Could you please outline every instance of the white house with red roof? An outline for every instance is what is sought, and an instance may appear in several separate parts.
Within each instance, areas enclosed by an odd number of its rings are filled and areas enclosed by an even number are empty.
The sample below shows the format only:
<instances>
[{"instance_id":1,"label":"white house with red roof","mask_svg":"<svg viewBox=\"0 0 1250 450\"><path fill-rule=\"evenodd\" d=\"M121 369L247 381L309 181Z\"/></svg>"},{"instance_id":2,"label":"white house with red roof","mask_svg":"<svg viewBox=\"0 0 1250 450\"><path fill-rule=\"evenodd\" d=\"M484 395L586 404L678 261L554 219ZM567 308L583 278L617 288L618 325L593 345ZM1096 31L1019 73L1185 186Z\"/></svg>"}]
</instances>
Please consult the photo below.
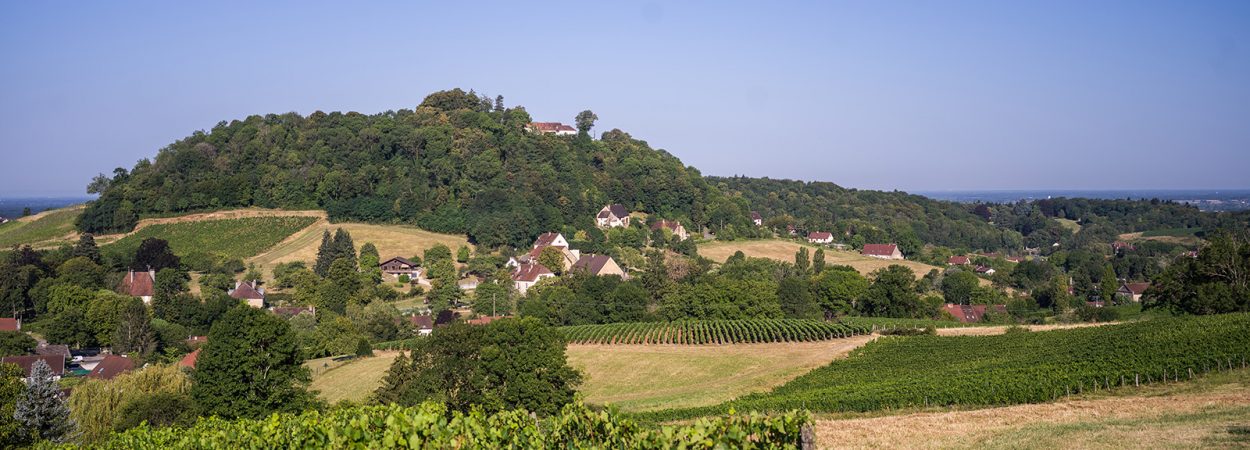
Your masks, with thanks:
<instances>
[{"instance_id":1,"label":"white house with red roof","mask_svg":"<svg viewBox=\"0 0 1250 450\"><path fill-rule=\"evenodd\" d=\"M265 296L264 289L259 287L258 281L254 280L250 282L237 282L234 288L228 291L228 295L232 298L243 300L250 306L257 308L265 308Z\"/></svg>"},{"instance_id":2,"label":"white house with red roof","mask_svg":"<svg viewBox=\"0 0 1250 450\"><path fill-rule=\"evenodd\" d=\"M896 244L865 244L861 252L862 255L880 259L895 260L901 260L905 258L898 248Z\"/></svg>"},{"instance_id":3,"label":"white house with red roof","mask_svg":"<svg viewBox=\"0 0 1250 450\"><path fill-rule=\"evenodd\" d=\"M514 285L519 293L523 295L533 286L543 279L555 277L555 274L551 270L535 261L521 263L520 267L513 273L512 278Z\"/></svg>"},{"instance_id":4,"label":"white house with red roof","mask_svg":"<svg viewBox=\"0 0 1250 450\"><path fill-rule=\"evenodd\" d=\"M621 204L611 204L603 207L596 216L596 224L599 228L628 227L630 223L630 218L629 213L625 206Z\"/></svg>"},{"instance_id":5,"label":"white house with red roof","mask_svg":"<svg viewBox=\"0 0 1250 450\"><path fill-rule=\"evenodd\" d=\"M689 236L687 231L679 221L662 219L655 222L651 225L651 229L654 230L666 229L670 231L672 235L677 236L679 240L686 240Z\"/></svg>"},{"instance_id":6,"label":"white house with red roof","mask_svg":"<svg viewBox=\"0 0 1250 450\"><path fill-rule=\"evenodd\" d=\"M954 266L957 265L969 265L971 262L969 257L965 255L960 255L956 256L949 256L947 264Z\"/></svg>"},{"instance_id":7,"label":"white house with red roof","mask_svg":"<svg viewBox=\"0 0 1250 450\"><path fill-rule=\"evenodd\" d=\"M518 258L518 263L523 264L529 262L537 262L539 256L547 247L554 247L560 250L564 260L562 269L567 269L573 265L580 257L580 251L569 248L569 243L560 233L552 232L548 232L538 236L530 252Z\"/></svg>"},{"instance_id":8,"label":"white house with red roof","mask_svg":"<svg viewBox=\"0 0 1250 450\"><path fill-rule=\"evenodd\" d=\"M808 233L807 239L809 243L818 244L831 244L833 241L833 236L831 232L825 232L815 231Z\"/></svg>"},{"instance_id":9,"label":"white house with red roof","mask_svg":"<svg viewBox=\"0 0 1250 450\"><path fill-rule=\"evenodd\" d=\"M543 134L568 135L573 135L577 134L577 129L571 126L558 122L532 122L526 126L527 131L535 132Z\"/></svg>"},{"instance_id":10,"label":"white house with red roof","mask_svg":"<svg viewBox=\"0 0 1250 450\"><path fill-rule=\"evenodd\" d=\"M141 298L145 304L150 304L154 293L154 285L156 272L152 269L145 272L130 270L122 279L117 289L119 293Z\"/></svg>"},{"instance_id":11,"label":"white house with red roof","mask_svg":"<svg viewBox=\"0 0 1250 450\"><path fill-rule=\"evenodd\" d=\"M752 222L755 226L763 226L763 222L762 217L757 211L750 211L750 215Z\"/></svg>"}]
</instances>

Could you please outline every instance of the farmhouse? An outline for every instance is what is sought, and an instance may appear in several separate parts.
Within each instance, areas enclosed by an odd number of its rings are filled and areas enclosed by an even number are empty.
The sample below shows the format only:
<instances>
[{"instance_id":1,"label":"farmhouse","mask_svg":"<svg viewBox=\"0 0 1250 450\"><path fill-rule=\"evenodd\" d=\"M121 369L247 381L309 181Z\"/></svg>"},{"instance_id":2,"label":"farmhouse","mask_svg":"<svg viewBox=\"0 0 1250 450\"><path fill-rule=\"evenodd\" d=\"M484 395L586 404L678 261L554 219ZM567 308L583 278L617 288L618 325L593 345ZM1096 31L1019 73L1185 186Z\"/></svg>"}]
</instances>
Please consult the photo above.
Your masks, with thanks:
<instances>
[{"instance_id":1,"label":"farmhouse","mask_svg":"<svg viewBox=\"0 0 1250 450\"><path fill-rule=\"evenodd\" d=\"M829 244L833 242L833 236L831 232L809 232L807 239L809 243L818 244Z\"/></svg>"},{"instance_id":2,"label":"farmhouse","mask_svg":"<svg viewBox=\"0 0 1250 450\"><path fill-rule=\"evenodd\" d=\"M689 236L685 228L677 221L673 221L661 219L653 223L650 230L668 229L673 235L678 237L679 240L686 240Z\"/></svg>"},{"instance_id":3,"label":"farmhouse","mask_svg":"<svg viewBox=\"0 0 1250 450\"><path fill-rule=\"evenodd\" d=\"M536 240L531 251L527 254L522 256L518 261L522 264L529 262L537 262L538 258L542 251L548 247L554 247L559 249L564 258L562 269L567 269L580 258L580 254L578 250L570 249L567 241L560 233L548 232L540 235Z\"/></svg>"},{"instance_id":4,"label":"farmhouse","mask_svg":"<svg viewBox=\"0 0 1250 450\"><path fill-rule=\"evenodd\" d=\"M243 300L250 306L257 308L265 308L265 296L264 289L258 287L258 282L254 280L250 282L236 282L235 287L227 293L232 298Z\"/></svg>"},{"instance_id":5,"label":"farmhouse","mask_svg":"<svg viewBox=\"0 0 1250 450\"><path fill-rule=\"evenodd\" d=\"M1130 300L1134 302L1140 302L1144 292L1150 287L1151 283L1147 282L1141 282L1139 283L1123 283L1116 293L1122 300Z\"/></svg>"},{"instance_id":6,"label":"farmhouse","mask_svg":"<svg viewBox=\"0 0 1250 450\"><path fill-rule=\"evenodd\" d=\"M596 223L599 228L626 227L630 225L630 218L628 210L622 204L611 204L603 207L596 216Z\"/></svg>"},{"instance_id":7,"label":"farmhouse","mask_svg":"<svg viewBox=\"0 0 1250 450\"><path fill-rule=\"evenodd\" d=\"M145 304L150 304L153 296L155 276L155 271L151 270L140 272L130 270L122 279L117 289L118 292L129 296L141 298Z\"/></svg>"},{"instance_id":8,"label":"farmhouse","mask_svg":"<svg viewBox=\"0 0 1250 450\"><path fill-rule=\"evenodd\" d=\"M614 275L624 278L628 278L627 275L611 256L605 255L588 254L581 257L570 269L570 271L583 271L595 276Z\"/></svg>"},{"instance_id":9,"label":"farmhouse","mask_svg":"<svg viewBox=\"0 0 1250 450\"><path fill-rule=\"evenodd\" d=\"M947 264L952 266L961 265L970 265L970 260L968 256L952 256L948 258Z\"/></svg>"},{"instance_id":10,"label":"farmhouse","mask_svg":"<svg viewBox=\"0 0 1250 450\"><path fill-rule=\"evenodd\" d=\"M902 260L904 258L901 252L898 248L896 244L865 244L861 252L862 255L880 259L895 260Z\"/></svg>"},{"instance_id":11,"label":"farmhouse","mask_svg":"<svg viewBox=\"0 0 1250 450\"><path fill-rule=\"evenodd\" d=\"M755 226L763 226L763 222L762 217L757 211L751 211L750 215L752 222Z\"/></svg>"},{"instance_id":12,"label":"farmhouse","mask_svg":"<svg viewBox=\"0 0 1250 450\"><path fill-rule=\"evenodd\" d=\"M573 127L559 122L533 122L527 125L526 130L531 132L535 132L543 134L568 135L573 135L577 134L577 130Z\"/></svg>"},{"instance_id":13,"label":"farmhouse","mask_svg":"<svg viewBox=\"0 0 1250 450\"><path fill-rule=\"evenodd\" d=\"M108 355L91 370L87 377L92 379L109 380L122 373L133 370L134 366L134 361L125 356L115 355Z\"/></svg>"},{"instance_id":14,"label":"farmhouse","mask_svg":"<svg viewBox=\"0 0 1250 450\"><path fill-rule=\"evenodd\" d=\"M964 323L975 323L983 321L986 312L990 312L998 314L1007 315L1006 305L971 305L949 304L944 305L943 310L951 315L958 321Z\"/></svg>"},{"instance_id":15,"label":"farmhouse","mask_svg":"<svg viewBox=\"0 0 1250 450\"><path fill-rule=\"evenodd\" d=\"M51 368L54 379L59 380L64 373L65 369L65 359L58 355L24 355L22 356L10 356L0 359L0 362L15 364L22 368L25 377L30 378L32 374L34 364L38 361L42 360Z\"/></svg>"},{"instance_id":16,"label":"farmhouse","mask_svg":"<svg viewBox=\"0 0 1250 450\"><path fill-rule=\"evenodd\" d=\"M20 319L14 318L0 318L0 331L20 331L21 327L21 323Z\"/></svg>"},{"instance_id":17,"label":"farmhouse","mask_svg":"<svg viewBox=\"0 0 1250 450\"><path fill-rule=\"evenodd\" d=\"M384 273L392 276L398 281L400 277L405 275L414 280L420 277L421 269L413 262L405 258L399 257L393 257L379 264L380 269Z\"/></svg>"},{"instance_id":18,"label":"farmhouse","mask_svg":"<svg viewBox=\"0 0 1250 450\"><path fill-rule=\"evenodd\" d=\"M528 289L541 280L547 278L555 277L554 273L544 266L536 262L527 262L521 264L520 268L512 274L512 279L517 290L520 294L524 295Z\"/></svg>"}]
</instances>

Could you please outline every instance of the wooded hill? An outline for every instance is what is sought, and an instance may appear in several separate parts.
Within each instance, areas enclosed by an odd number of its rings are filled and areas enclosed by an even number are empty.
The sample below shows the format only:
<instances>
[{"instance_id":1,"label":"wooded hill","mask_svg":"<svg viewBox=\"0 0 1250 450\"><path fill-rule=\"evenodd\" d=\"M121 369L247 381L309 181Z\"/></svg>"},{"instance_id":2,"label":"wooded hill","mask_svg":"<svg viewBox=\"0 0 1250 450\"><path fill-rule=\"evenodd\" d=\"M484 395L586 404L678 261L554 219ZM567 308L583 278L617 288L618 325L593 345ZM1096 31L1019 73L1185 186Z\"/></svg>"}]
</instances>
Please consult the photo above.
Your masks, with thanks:
<instances>
[{"instance_id":1,"label":"wooded hill","mask_svg":"<svg viewBox=\"0 0 1250 450\"><path fill-rule=\"evenodd\" d=\"M325 209L332 219L414 224L433 231L465 234L481 246L527 246L538 233L569 226L589 230L597 210L607 203L622 203L629 209L681 221L693 231L705 226L722 238L752 236L760 232L750 223L750 211L758 210L779 229L791 223L803 229L844 232L855 242L897 242L909 253L925 243L968 249L1020 249L1029 230L993 225L970 206L902 193L845 189L832 183L746 178L705 177L670 154L615 128L594 139L588 134L593 121L581 124L576 136L559 136L526 131L532 119L523 107L504 107L502 97L490 99L456 89L431 94L418 107L369 115L355 113L271 114L216 124L209 132L197 132L162 149L154 160L140 160L130 171L118 167L110 177L98 176L88 188L102 196L88 206L77 225L84 232L129 231L140 217L249 206L291 209ZM1061 230L1056 222L1044 217L1042 225Z\"/></svg>"}]
</instances>

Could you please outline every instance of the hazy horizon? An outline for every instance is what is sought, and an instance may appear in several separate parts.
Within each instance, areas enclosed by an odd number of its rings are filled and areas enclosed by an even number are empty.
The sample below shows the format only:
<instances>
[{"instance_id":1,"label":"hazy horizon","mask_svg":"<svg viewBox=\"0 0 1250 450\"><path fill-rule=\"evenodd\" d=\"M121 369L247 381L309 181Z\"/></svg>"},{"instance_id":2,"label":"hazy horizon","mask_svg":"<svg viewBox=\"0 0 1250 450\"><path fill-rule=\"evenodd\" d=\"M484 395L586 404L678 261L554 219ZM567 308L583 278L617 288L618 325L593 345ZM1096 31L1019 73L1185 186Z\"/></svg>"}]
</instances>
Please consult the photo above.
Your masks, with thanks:
<instances>
[{"instance_id":1,"label":"hazy horizon","mask_svg":"<svg viewBox=\"0 0 1250 450\"><path fill-rule=\"evenodd\" d=\"M506 106L524 105L535 120L571 122L578 110L591 109L601 118L593 133L620 128L710 175L782 178L833 182L846 187L914 192L1012 190L1238 190L1250 187L1250 62L1250 2L1186 4L1130 2L1011 4L986 2L837 4L642 3L609 5L483 3L421 6L377 3L349 5L291 3L194 5L139 3L61 5L14 3L0 4L0 46L9 63L0 73L0 196L77 196L92 175L154 156L161 147L222 121L269 113L328 111L378 112L415 107L430 92L457 87L505 97Z\"/></svg>"}]
</instances>

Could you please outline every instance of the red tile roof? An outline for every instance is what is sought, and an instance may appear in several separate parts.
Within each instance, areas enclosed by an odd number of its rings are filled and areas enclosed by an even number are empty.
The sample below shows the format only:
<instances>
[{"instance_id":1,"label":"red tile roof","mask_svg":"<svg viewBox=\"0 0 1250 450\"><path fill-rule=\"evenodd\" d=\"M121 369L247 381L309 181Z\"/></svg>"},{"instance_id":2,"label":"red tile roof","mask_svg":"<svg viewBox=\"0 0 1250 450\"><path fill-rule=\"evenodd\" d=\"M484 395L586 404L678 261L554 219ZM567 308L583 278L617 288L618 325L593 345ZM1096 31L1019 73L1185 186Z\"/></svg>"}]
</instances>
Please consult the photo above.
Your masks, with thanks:
<instances>
[{"instance_id":1,"label":"red tile roof","mask_svg":"<svg viewBox=\"0 0 1250 450\"><path fill-rule=\"evenodd\" d=\"M543 265L536 262L530 262L526 263L523 263L512 276L513 281L533 282L538 280L541 275L548 274L554 275L554 273Z\"/></svg>"},{"instance_id":2,"label":"red tile roof","mask_svg":"<svg viewBox=\"0 0 1250 450\"><path fill-rule=\"evenodd\" d=\"M90 374L87 375L88 378L108 380L113 378L122 373L132 370L134 367L134 361L127 357L116 355L108 355L94 367Z\"/></svg>"},{"instance_id":3,"label":"red tile roof","mask_svg":"<svg viewBox=\"0 0 1250 450\"><path fill-rule=\"evenodd\" d=\"M1121 290L1126 290L1130 292L1134 295L1141 295L1150 287L1151 283L1147 282L1140 282L1138 283L1124 283L1121 288Z\"/></svg>"},{"instance_id":4,"label":"red tile roof","mask_svg":"<svg viewBox=\"0 0 1250 450\"><path fill-rule=\"evenodd\" d=\"M892 256L898 247L894 244L865 244L861 252L862 255L879 256Z\"/></svg>"},{"instance_id":5,"label":"red tile roof","mask_svg":"<svg viewBox=\"0 0 1250 450\"><path fill-rule=\"evenodd\" d=\"M661 219L653 223L651 227L652 230L655 230L663 228L667 228L675 232L680 225L680 222L677 221Z\"/></svg>"},{"instance_id":6,"label":"red tile roof","mask_svg":"<svg viewBox=\"0 0 1250 450\"><path fill-rule=\"evenodd\" d=\"M264 299L265 295L263 289L257 288L256 281L248 282L236 282L236 287L229 292L229 296L236 299Z\"/></svg>"},{"instance_id":7,"label":"red tile roof","mask_svg":"<svg viewBox=\"0 0 1250 450\"><path fill-rule=\"evenodd\" d=\"M966 265L970 264L970 260L968 256L952 256L948 258L948 265Z\"/></svg>"},{"instance_id":8,"label":"red tile roof","mask_svg":"<svg viewBox=\"0 0 1250 450\"><path fill-rule=\"evenodd\" d=\"M755 211L751 211L750 216L753 221L758 220L762 220L762 216L757 212Z\"/></svg>"},{"instance_id":9,"label":"red tile roof","mask_svg":"<svg viewBox=\"0 0 1250 450\"><path fill-rule=\"evenodd\" d=\"M19 331L21 326L20 320L15 318L0 318L0 331Z\"/></svg>"},{"instance_id":10,"label":"red tile roof","mask_svg":"<svg viewBox=\"0 0 1250 450\"><path fill-rule=\"evenodd\" d=\"M466 321L467 324L472 325L486 325L494 321L505 318L505 316L481 316L474 319L470 319Z\"/></svg>"},{"instance_id":11,"label":"red tile roof","mask_svg":"<svg viewBox=\"0 0 1250 450\"><path fill-rule=\"evenodd\" d=\"M434 323L434 318L428 315L415 315L410 317L410 321L411 325L415 328L422 329L433 329Z\"/></svg>"},{"instance_id":12,"label":"red tile roof","mask_svg":"<svg viewBox=\"0 0 1250 450\"><path fill-rule=\"evenodd\" d=\"M130 270L123 278L118 288L118 292L135 297L149 297L153 296L154 288L154 280L155 274L153 271L139 272Z\"/></svg>"},{"instance_id":13,"label":"red tile roof","mask_svg":"<svg viewBox=\"0 0 1250 450\"><path fill-rule=\"evenodd\" d=\"M1000 314L1006 314L1007 310L1005 305L971 305L945 304L943 309L952 315L957 321L965 323L974 323L982 321L987 309Z\"/></svg>"},{"instance_id":14,"label":"red tile roof","mask_svg":"<svg viewBox=\"0 0 1250 450\"><path fill-rule=\"evenodd\" d=\"M25 355L21 356L10 356L0 359L0 362L16 364L22 368L26 377L30 377L35 362L41 360L45 361L50 367L54 375L63 375L65 367L65 360L62 356L56 355Z\"/></svg>"},{"instance_id":15,"label":"red tile roof","mask_svg":"<svg viewBox=\"0 0 1250 450\"><path fill-rule=\"evenodd\" d=\"M827 240L832 238L832 232L811 232L807 235L809 240Z\"/></svg>"},{"instance_id":16,"label":"red tile roof","mask_svg":"<svg viewBox=\"0 0 1250 450\"><path fill-rule=\"evenodd\" d=\"M179 361L178 365L182 367L191 368L195 368L200 353L202 349L198 348L186 355Z\"/></svg>"}]
</instances>

